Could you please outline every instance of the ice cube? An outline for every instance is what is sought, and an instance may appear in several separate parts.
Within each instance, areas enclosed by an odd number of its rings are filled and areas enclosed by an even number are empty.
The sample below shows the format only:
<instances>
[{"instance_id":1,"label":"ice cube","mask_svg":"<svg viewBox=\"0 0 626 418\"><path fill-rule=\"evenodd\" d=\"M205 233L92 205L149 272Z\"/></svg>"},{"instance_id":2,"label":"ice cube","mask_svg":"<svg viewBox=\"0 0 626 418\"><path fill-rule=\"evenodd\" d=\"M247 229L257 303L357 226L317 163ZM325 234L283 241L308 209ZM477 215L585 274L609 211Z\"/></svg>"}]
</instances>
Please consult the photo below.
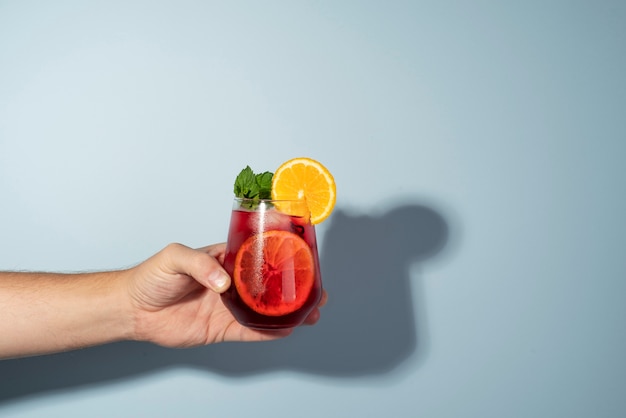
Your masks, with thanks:
<instances>
[{"instance_id":1,"label":"ice cube","mask_svg":"<svg viewBox=\"0 0 626 418\"><path fill-rule=\"evenodd\" d=\"M250 228L256 233L271 230L289 230L291 222L291 217L280 212L274 208L269 209L263 210L256 213L250 219Z\"/></svg>"}]
</instances>

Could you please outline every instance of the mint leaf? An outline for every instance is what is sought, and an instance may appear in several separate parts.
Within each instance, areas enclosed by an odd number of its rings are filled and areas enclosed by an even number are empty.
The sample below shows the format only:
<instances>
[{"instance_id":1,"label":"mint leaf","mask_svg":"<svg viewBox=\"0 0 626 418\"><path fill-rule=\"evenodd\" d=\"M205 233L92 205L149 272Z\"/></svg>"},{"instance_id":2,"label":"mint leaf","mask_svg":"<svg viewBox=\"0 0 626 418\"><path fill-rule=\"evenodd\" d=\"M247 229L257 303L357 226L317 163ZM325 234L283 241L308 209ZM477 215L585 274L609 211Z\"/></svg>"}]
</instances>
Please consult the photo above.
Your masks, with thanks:
<instances>
[{"instance_id":1,"label":"mint leaf","mask_svg":"<svg viewBox=\"0 0 626 418\"><path fill-rule=\"evenodd\" d=\"M272 183L273 173L267 171L256 175L256 181L259 191L259 199L271 199L271 189Z\"/></svg>"},{"instance_id":2,"label":"mint leaf","mask_svg":"<svg viewBox=\"0 0 626 418\"><path fill-rule=\"evenodd\" d=\"M234 189L235 197L257 200L271 198L271 188L273 173L267 172L256 174L253 171L248 165L239 174L235 180Z\"/></svg>"},{"instance_id":3,"label":"mint leaf","mask_svg":"<svg viewBox=\"0 0 626 418\"><path fill-rule=\"evenodd\" d=\"M258 194L258 189L256 185L256 177L252 170L249 166L246 166L239 174L235 180L234 191L236 197L243 198L251 198Z\"/></svg>"}]
</instances>

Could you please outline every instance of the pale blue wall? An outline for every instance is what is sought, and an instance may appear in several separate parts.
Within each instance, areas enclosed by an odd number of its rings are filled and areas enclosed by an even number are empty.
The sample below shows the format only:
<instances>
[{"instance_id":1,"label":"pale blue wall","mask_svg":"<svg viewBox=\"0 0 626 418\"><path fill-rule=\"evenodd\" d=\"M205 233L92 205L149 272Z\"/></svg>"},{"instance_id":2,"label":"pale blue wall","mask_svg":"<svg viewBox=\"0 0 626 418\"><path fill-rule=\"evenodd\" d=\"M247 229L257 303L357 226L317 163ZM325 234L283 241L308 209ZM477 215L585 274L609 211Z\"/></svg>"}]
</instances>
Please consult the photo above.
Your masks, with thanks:
<instances>
[{"instance_id":1,"label":"pale blue wall","mask_svg":"<svg viewBox=\"0 0 626 418\"><path fill-rule=\"evenodd\" d=\"M0 269L71 271L124 267L139 262L173 240L195 247L225 240L234 177L246 163L259 170L272 170L288 158L304 155L323 161L334 173L339 187L336 214L319 228L324 279L331 298L320 323L278 343L216 346L182 351L125 343L54 356L0 362L0 417L154 416L291 417L619 417L626 415L626 221L626 78L626 3L620 1L492 1L339 1L159 1L57 2L0 1Z\"/></svg>"}]
</instances>

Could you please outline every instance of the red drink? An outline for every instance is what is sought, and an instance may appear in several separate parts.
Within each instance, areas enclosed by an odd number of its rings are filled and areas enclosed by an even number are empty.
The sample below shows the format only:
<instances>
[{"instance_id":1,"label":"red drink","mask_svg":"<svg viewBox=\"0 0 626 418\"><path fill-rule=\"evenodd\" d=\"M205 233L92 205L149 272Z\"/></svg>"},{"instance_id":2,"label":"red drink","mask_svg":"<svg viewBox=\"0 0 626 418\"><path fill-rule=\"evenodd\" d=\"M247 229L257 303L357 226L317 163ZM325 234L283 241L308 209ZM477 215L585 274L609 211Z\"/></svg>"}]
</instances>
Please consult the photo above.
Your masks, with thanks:
<instances>
[{"instance_id":1,"label":"red drink","mask_svg":"<svg viewBox=\"0 0 626 418\"><path fill-rule=\"evenodd\" d=\"M256 202L236 199L232 213L224 264L225 268L233 279L233 284L222 296L223 301L240 323L250 328L265 329L291 328L300 325L311 311L317 306L321 297L322 290L315 230L308 220L308 216L290 216L278 210L275 205L289 209L290 213L303 213L302 210L293 212L296 205L303 205L303 202L274 202L266 201Z\"/></svg>"}]
</instances>

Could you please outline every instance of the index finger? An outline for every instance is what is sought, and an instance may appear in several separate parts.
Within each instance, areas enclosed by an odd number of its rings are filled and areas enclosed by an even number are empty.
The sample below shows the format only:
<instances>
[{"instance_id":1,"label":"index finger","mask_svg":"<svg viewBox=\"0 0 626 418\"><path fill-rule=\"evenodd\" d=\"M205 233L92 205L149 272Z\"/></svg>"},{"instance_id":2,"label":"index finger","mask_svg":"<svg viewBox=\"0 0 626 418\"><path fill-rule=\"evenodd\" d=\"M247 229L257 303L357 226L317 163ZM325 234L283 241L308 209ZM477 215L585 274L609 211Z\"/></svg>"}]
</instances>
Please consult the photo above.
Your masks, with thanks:
<instances>
[{"instance_id":1,"label":"index finger","mask_svg":"<svg viewBox=\"0 0 626 418\"><path fill-rule=\"evenodd\" d=\"M226 243L220 243L198 248L197 250L204 252L208 254L218 260L222 265L224 262L225 253L226 247Z\"/></svg>"}]
</instances>

